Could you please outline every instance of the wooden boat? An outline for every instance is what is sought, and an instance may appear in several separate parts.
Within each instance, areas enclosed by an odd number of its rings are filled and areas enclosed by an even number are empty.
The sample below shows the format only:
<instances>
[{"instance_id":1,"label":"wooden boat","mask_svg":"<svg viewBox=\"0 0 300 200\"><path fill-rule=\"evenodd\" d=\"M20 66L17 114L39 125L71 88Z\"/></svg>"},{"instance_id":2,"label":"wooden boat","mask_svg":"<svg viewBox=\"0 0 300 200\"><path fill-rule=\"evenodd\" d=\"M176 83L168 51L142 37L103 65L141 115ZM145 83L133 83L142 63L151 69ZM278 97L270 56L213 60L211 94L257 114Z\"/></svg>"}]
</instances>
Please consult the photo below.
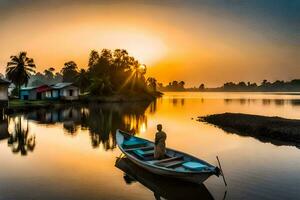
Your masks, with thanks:
<instances>
[{"instance_id":1,"label":"wooden boat","mask_svg":"<svg viewBox=\"0 0 300 200\"><path fill-rule=\"evenodd\" d=\"M160 160L154 160L154 143L145 139L133 136L132 134L119 130L117 130L116 134L116 138L118 146L123 153L127 156L127 158L139 166L152 173L167 177L174 178L184 181L195 183L201 183L203 182L212 175L219 176L221 173L219 168L212 165L202 160L195 157L179 151L167 148L165 158Z\"/></svg>"},{"instance_id":2,"label":"wooden boat","mask_svg":"<svg viewBox=\"0 0 300 200\"><path fill-rule=\"evenodd\" d=\"M115 165L116 167L124 172L124 181L129 185L137 181L153 192L155 199L175 199L179 200L180 199L197 200L201 199L202 200L213 200L214 198L204 184L199 184L184 182L174 179L157 175L150 172L136 165L127 158L123 157L124 158L117 158Z\"/></svg>"}]
</instances>

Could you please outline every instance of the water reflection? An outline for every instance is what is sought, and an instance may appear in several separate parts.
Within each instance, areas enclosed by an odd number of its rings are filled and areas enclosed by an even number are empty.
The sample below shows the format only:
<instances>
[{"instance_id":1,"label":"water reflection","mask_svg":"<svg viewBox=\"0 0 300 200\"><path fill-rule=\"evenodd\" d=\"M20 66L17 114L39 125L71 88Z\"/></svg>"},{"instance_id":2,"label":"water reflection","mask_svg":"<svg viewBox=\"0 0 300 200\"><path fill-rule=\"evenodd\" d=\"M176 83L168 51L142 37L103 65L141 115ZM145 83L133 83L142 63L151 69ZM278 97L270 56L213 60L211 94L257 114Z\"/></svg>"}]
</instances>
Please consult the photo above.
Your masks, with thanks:
<instances>
[{"instance_id":1,"label":"water reflection","mask_svg":"<svg viewBox=\"0 0 300 200\"><path fill-rule=\"evenodd\" d=\"M277 106L282 106L290 104L294 106L299 106L300 104L300 100L298 99L260 99L262 100L256 99L244 99L246 98L230 99L227 98L223 101L227 104L231 104L240 103L238 104L243 105L248 104L246 105L257 103L255 102L260 102L262 105L267 106L273 104Z\"/></svg>"},{"instance_id":2,"label":"water reflection","mask_svg":"<svg viewBox=\"0 0 300 200\"><path fill-rule=\"evenodd\" d=\"M154 114L156 112L157 108L157 101L162 99L157 99L153 101L149 106L149 113Z\"/></svg>"},{"instance_id":3,"label":"water reflection","mask_svg":"<svg viewBox=\"0 0 300 200\"><path fill-rule=\"evenodd\" d=\"M181 105L179 106L184 106L185 104L185 99L183 98L170 98L169 100L172 105L176 107L176 106Z\"/></svg>"},{"instance_id":4,"label":"water reflection","mask_svg":"<svg viewBox=\"0 0 300 200\"><path fill-rule=\"evenodd\" d=\"M64 131L68 134L74 136L77 134L79 129L88 131L90 135L92 147L96 148L102 145L105 150L114 149L116 146L115 133L118 128L123 129L135 133L139 133L144 132L147 128L147 119L145 112L150 103L144 103L127 103L117 104L119 103L111 104L93 104L74 107L66 107L56 108L52 110L41 109L30 112L25 115L26 119L35 121L40 124L52 125L53 124L63 124ZM156 108L151 108L154 113Z\"/></svg>"},{"instance_id":5,"label":"water reflection","mask_svg":"<svg viewBox=\"0 0 300 200\"><path fill-rule=\"evenodd\" d=\"M0 141L8 138L9 137L8 126L8 119L7 115L5 115L2 111L0 114Z\"/></svg>"},{"instance_id":6,"label":"water reflection","mask_svg":"<svg viewBox=\"0 0 300 200\"><path fill-rule=\"evenodd\" d=\"M214 199L213 197L207 189L204 184L199 185L197 184L193 184L182 182L172 179L156 175L149 172L137 166L130 161L126 158L117 158L115 165L116 167L124 172L124 180L126 184L131 184L137 181L153 192L155 199L160 200L161 198L170 199L190 199L188 200L197 199Z\"/></svg>"},{"instance_id":7,"label":"water reflection","mask_svg":"<svg viewBox=\"0 0 300 200\"><path fill-rule=\"evenodd\" d=\"M293 99L291 100L290 101L293 106L300 106L300 100L298 99Z\"/></svg>"},{"instance_id":8,"label":"water reflection","mask_svg":"<svg viewBox=\"0 0 300 200\"><path fill-rule=\"evenodd\" d=\"M9 134L8 142L8 146L11 147L12 152L16 154L20 154L19 153L23 156L27 155L28 152L33 152L35 148L36 143L35 142L35 137L34 135L30 135L29 132L28 121L25 128L22 125L22 119L20 115L18 118L14 118L14 130L13 132Z\"/></svg>"}]
</instances>

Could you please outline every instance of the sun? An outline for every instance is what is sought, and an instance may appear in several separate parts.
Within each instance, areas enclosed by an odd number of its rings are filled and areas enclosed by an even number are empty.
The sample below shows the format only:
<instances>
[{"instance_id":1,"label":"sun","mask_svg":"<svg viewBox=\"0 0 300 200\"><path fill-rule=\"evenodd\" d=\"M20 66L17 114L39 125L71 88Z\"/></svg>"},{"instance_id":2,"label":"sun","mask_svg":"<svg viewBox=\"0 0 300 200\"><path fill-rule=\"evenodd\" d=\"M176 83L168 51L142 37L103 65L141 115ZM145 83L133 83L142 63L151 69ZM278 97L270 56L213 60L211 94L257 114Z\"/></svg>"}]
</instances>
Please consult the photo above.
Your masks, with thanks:
<instances>
[{"instance_id":1,"label":"sun","mask_svg":"<svg viewBox=\"0 0 300 200\"><path fill-rule=\"evenodd\" d=\"M140 63L145 63L148 65L152 65L162 59L167 54L168 50L167 46L163 40L154 34L149 33L151 32L142 31L123 29L122 30L116 29L97 34L93 37L89 37L98 46L104 46L111 49L122 48L126 49L130 55L134 56ZM101 35L101 37L98 36Z\"/></svg>"},{"instance_id":2,"label":"sun","mask_svg":"<svg viewBox=\"0 0 300 200\"><path fill-rule=\"evenodd\" d=\"M142 71L144 71L146 69L146 65L142 64L139 65L139 70Z\"/></svg>"}]
</instances>

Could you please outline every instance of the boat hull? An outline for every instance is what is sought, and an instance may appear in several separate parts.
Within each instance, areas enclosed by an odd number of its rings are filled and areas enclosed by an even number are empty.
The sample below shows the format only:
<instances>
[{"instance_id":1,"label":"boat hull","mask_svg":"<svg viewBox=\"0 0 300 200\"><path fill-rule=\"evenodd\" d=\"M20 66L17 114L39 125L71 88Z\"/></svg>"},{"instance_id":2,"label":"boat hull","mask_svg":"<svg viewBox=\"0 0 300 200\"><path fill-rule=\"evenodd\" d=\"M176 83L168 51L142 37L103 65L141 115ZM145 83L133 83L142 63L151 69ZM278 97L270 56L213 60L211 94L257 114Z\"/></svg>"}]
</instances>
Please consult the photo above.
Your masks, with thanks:
<instances>
[{"instance_id":1,"label":"boat hull","mask_svg":"<svg viewBox=\"0 0 300 200\"><path fill-rule=\"evenodd\" d=\"M177 179L183 181L200 184L207 180L210 176L214 174L214 172L213 171L205 172L183 172L172 170L167 170L163 168L150 165L130 154L122 147L122 145L124 138L123 139L122 134L118 129L117 134L117 143L119 147L119 148L126 156L129 160L138 166L146 170L151 173L170 178ZM205 162L207 165L211 166L211 165ZM191 158L193 156L187 155ZM177 152L183 154L185 153L179 152ZM172 150L170 151L174 151L176 150Z\"/></svg>"},{"instance_id":2,"label":"boat hull","mask_svg":"<svg viewBox=\"0 0 300 200\"><path fill-rule=\"evenodd\" d=\"M163 170L156 168L150 167L136 160L129 157L128 158L128 159L140 167L152 173L156 174L170 178L179 179L179 180L188 182L200 184L202 183L209 178L212 174L210 173L204 173L198 174L192 173L194 174L178 173L171 172L164 170Z\"/></svg>"}]
</instances>

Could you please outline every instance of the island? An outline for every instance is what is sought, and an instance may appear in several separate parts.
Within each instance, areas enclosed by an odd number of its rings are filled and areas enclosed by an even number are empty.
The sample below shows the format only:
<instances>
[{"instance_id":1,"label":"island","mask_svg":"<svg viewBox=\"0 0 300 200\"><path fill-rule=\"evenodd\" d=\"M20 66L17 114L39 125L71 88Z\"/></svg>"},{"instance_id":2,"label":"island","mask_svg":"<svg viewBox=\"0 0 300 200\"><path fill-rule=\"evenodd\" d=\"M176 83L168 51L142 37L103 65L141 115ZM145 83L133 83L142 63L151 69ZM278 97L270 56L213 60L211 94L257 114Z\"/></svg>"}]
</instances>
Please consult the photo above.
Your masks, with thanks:
<instances>
[{"instance_id":1,"label":"island","mask_svg":"<svg viewBox=\"0 0 300 200\"><path fill-rule=\"evenodd\" d=\"M224 113L220 114L215 114L206 116L198 117L197 121L203 121L217 126L228 132L235 133L239 135L246 136L251 136L256 138L264 142L269 142L278 145L294 145L299 147L300 141L300 120L294 119L289 119L278 117L272 117L256 115L237 113Z\"/></svg>"}]
</instances>

